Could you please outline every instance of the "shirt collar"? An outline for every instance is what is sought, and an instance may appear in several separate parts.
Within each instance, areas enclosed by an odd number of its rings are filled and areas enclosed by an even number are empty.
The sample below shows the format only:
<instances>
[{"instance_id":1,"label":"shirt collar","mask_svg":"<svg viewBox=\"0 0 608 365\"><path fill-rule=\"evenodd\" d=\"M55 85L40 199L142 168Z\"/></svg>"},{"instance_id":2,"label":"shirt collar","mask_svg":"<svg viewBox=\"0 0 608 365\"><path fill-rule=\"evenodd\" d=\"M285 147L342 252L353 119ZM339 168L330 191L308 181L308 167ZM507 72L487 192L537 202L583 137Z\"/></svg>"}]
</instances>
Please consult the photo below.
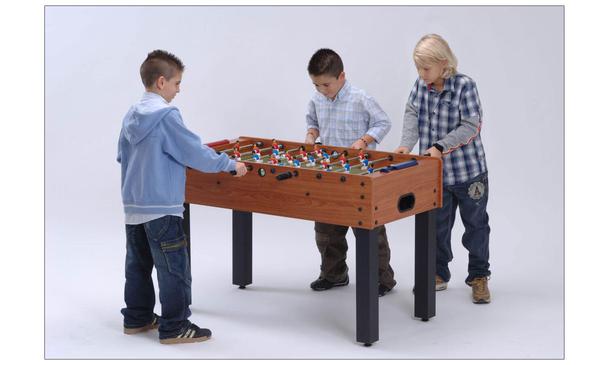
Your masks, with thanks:
<instances>
[{"instance_id":1,"label":"shirt collar","mask_svg":"<svg viewBox=\"0 0 608 365\"><path fill-rule=\"evenodd\" d=\"M321 95L326 101L331 102L341 101L346 100L350 92L351 86L348 80L345 80L345 82L343 86L338 92L333 100L330 99L321 94Z\"/></svg>"},{"instance_id":2,"label":"shirt collar","mask_svg":"<svg viewBox=\"0 0 608 365\"><path fill-rule=\"evenodd\" d=\"M345 82L343 86L340 90L336 96L336 100L344 100L349 93L351 88L351 86L348 80L345 80Z\"/></svg>"},{"instance_id":3,"label":"shirt collar","mask_svg":"<svg viewBox=\"0 0 608 365\"><path fill-rule=\"evenodd\" d=\"M454 88L455 80L454 76L452 76L444 80L444 85L443 89L439 94L443 93L444 92L450 92L454 91ZM430 88L427 84L426 86L428 91L431 92L431 90L437 94L437 90L434 88Z\"/></svg>"},{"instance_id":4,"label":"shirt collar","mask_svg":"<svg viewBox=\"0 0 608 365\"><path fill-rule=\"evenodd\" d=\"M150 92L146 91L142 96L142 101L150 101L159 102L159 101L167 105L169 105L169 103L161 96L160 95L153 92Z\"/></svg>"}]
</instances>

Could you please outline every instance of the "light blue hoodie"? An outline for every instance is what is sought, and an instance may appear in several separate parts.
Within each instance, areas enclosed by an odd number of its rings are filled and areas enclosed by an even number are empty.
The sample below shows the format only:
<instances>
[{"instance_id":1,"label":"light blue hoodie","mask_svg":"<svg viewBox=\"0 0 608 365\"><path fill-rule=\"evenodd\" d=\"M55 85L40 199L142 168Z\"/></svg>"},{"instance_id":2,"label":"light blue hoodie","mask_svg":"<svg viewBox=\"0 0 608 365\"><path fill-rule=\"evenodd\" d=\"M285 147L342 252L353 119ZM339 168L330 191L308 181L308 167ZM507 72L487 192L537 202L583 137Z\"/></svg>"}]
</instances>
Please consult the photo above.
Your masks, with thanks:
<instances>
[{"instance_id":1,"label":"light blue hoodie","mask_svg":"<svg viewBox=\"0 0 608 365\"><path fill-rule=\"evenodd\" d=\"M223 153L219 155L211 148L202 144L199 137L187 129L177 108L171 106L158 94L146 92L140 101L129 109L123 120L118 146L117 160L121 165L121 180L124 211L129 222L129 216L148 217L168 215L182 215L185 195L186 166L205 172L211 173L235 170L235 162Z\"/></svg>"}]
</instances>

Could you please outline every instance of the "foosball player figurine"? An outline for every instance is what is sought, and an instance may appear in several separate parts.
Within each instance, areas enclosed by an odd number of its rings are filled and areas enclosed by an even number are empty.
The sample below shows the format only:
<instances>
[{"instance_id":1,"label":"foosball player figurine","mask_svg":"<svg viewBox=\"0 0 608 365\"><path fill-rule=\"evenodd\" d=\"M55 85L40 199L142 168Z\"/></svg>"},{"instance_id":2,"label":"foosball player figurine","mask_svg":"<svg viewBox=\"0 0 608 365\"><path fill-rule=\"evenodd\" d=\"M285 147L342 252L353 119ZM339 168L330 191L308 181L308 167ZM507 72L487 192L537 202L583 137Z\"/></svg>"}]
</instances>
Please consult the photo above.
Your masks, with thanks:
<instances>
[{"instance_id":1,"label":"foosball player figurine","mask_svg":"<svg viewBox=\"0 0 608 365\"><path fill-rule=\"evenodd\" d=\"M347 173L350 173L350 163L349 165L348 161L344 163L344 167L343 165L345 171L343 172Z\"/></svg>"},{"instance_id":2,"label":"foosball player figurine","mask_svg":"<svg viewBox=\"0 0 608 365\"><path fill-rule=\"evenodd\" d=\"M359 157L360 162L362 162L365 157L365 152L364 154L363 149L359 149L358 157Z\"/></svg>"},{"instance_id":3,"label":"foosball player figurine","mask_svg":"<svg viewBox=\"0 0 608 365\"><path fill-rule=\"evenodd\" d=\"M317 157L317 158L321 159L323 155L324 151L322 148L320 148L318 144L315 144L314 147L314 151Z\"/></svg>"},{"instance_id":4,"label":"foosball player figurine","mask_svg":"<svg viewBox=\"0 0 608 365\"><path fill-rule=\"evenodd\" d=\"M293 158L289 152L286 152L284 156L284 157L288 164L292 165L293 163Z\"/></svg>"},{"instance_id":5,"label":"foosball player figurine","mask_svg":"<svg viewBox=\"0 0 608 365\"><path fill-rule=\"evenodd\" d=\"M303 161L306 161L307 159L307 154L304 146L300 146L299 149L298 154Z\"/></svg>"},{"instance_id":6,"label":"foosball player figurine","mask_svg":"<svg viewBox=\"0 0 608 365\"><path fill-rule=\"evenodd\" d=\"M339 160L342 166L344 166L347 162L346 153L344 152L340 155Z\"/></svg>"},{"instance_id":7,"label":"foosball player figurine","mask_svg":"<svg viewBox=\"0 0 608 365\"><path fill-rule=\"evenodd\" d=\"M233 151L239 151L240 153L240 143L238 140L233 146Z\"/></svg>"},{"instance_id":8,"label":"foosball player figurine","mask_svg":"<svg viewBox=\"0 0 608 365\"><path fill-rule=\"evenodd\" d=\"M272 152L273 154L278 156L279 154L279 146L275 138L274 140L273 138L272 143Z\"/></svg>"},{"instance_id":9,"label":"foosball player figurine","mask_svg":"<svg viewBox=\"0 0 608 365\"><path fill-rule=\"evenodd\" d=\"M369 164L369 160L366 158L364 158L361 162L361 170L366 170Z\"/></svg>"},{"instance_id":10,"label":"foosball player figurine","mask_svg":"<svg viewBox=\"0 0 608 365\"><path fill-rule=\"evenodd\" d=\"M311 154L308 154L308 161L307 166L314 167L315 165L315 158L313 153L309 153Z\"/></svg>"},{"instance_id":11,"label":"foosball player figurine","mask_svg":"<svg viewBox=\"0 0 608 365\"><path fill-rule=\"evenodd\" d=\"M277 155L272 154L270 157L269 162L270 164L274 165L278 165L278 160L276 156Z\"/></svg>"},{"instance_id":12,"label":"foosball player figurine","mask_svg":"<svg viewBox=\"0 0 608 365\"><path fill-rule=\"evenodd\" d=\"M330 156L327 152L323 151L322 156L323 160L329 163L330 161Z\"/></svg>"},{"instance_id":13,"label":"foosball player figurine","mask_svg":"<svg viewBox=\"0 0 608 365\"><path fill-rule=\"evenodd\" d=\"M293 160L293 163L294 167L299 168L301 165L300 161L297 158Z\"/></svg>"},{"instance_id":14,"label":"foosball player figurine","mask_svg":"<svg viewBox=\"0 0 608 365\"><path fill-rule=\"evenodd\" d=\"M324 159L323 159L321 163L323 168L323 170L328 171L332 170L331 169L331 168L328 161Z\"/></svg>"},{"instance_id":15,"label":"foosball player figurine","mask_svg":"<svg viewBox=\"0 0 608 365\"><path fill-rule=\"evenodd\" d=\"M240 154L239 150L234 150L234 159L237 161L241 161L241 152Z\"/></svg>"}]
</instances>

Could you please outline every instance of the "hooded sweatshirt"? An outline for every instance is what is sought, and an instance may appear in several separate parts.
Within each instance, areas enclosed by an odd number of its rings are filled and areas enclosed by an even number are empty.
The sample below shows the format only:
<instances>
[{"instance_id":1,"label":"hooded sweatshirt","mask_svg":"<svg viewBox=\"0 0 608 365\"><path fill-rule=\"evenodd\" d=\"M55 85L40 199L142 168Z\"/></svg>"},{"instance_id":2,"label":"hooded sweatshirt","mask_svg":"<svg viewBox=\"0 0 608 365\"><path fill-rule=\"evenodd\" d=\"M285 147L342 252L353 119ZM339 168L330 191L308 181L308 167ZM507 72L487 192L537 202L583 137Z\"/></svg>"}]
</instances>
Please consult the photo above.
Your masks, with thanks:
<instances>
[{"instance_id":1,"label":"hooded sweatshirt","mask_svg":"<svg viewBox=\"0 0 608 365\"><path fill-rule=\"evenodd\" d=\"M225 154L217 154L215 150L202 144L199 137L187 129L177 108L169 105L159 94L146 92L140 101L129 109L123 120L119 139L117 160L121 165L121 187L124 210L127 224L139 224L166 215L182 215L185 196L186 166L208 173L235 170L235 162Z\"/></svg>"}]
</instances>

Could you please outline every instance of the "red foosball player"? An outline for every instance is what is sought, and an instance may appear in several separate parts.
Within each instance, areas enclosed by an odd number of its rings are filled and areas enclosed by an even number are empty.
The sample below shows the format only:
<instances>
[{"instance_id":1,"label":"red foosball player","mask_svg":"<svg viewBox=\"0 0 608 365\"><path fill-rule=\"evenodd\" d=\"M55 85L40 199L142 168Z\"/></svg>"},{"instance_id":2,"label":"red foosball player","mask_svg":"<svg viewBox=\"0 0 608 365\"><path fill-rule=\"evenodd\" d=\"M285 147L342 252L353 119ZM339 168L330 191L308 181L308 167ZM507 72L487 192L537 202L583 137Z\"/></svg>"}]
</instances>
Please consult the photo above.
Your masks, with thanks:
<instances>
[{"instance_id":1,"label":"red foosball player","mask_svg":"<svg viewBox=\"0 0 608 365\"><path fill-rule=\"evenodd\" d=\"M300 146L298 153L298 154L303 161L306 161L307 159L307 154L305 149L304 146Z\"/></svg>"},{"instance_id":2,"label":"red foosball player","mask_svg":"<svg viewBox=\"0 0 608 365\"><path fill-rule=\"evenodd\" d=\"M234 156L235 160L240 161L241 161L241 152L240 154L239 150L234 150Z\"/></svg>"},{"instance_id":3,"label":"red foosball player","mask_svg":"<svg viewBox=\"0 0 608 365\"><path fill-rule=\"evenodd\" d=\"M240 143L238 140L233 146L233 151L239 151L240 153Z\"/></svg>"},{"instance_id":4,"label":"red foosball player","mask_svg":"<svg viewBox=\"0 0 608 365\"><path fill-rule=\"evenodd\" d=\"M286 152L284 156L288 164L293 164L293 158L289 152Z\"/></svg>"},{"instance_id":5,"label":"red foosball player","mask_svg":"<svg viewBox=\"0 0 608 365\"><path fill-rule=\"evenodd\" d=\"M321 158L322 156L322 150L317 143L316 145L315 143L314 148L314 152L317 156L317 158Z\"/></svg>"},{"instance_id":6,"label":"red foosball player","mask_svg":"<svg viewBox=\"0 0 608 365\"><path fill-rule=\"evenodd\" d=\"M270 164L274 165L278 165L278 160L276 156L277 155L272 154L270 157L269 162Z\"/></svg>"},{"instance_id":7,"label":"red foosball player","mask_svg":"<svg viewBox=\"0 0 608 365\"><path fill-rule=\"evenodd\" d=\"M324 170L326 171L330 171L331 169L331 168L328 161L324 159L321 163Z\"/></svg>"},{"instance_id":8,"label":"red foosball player","mask_svg":"<svg viewBox=\"0 0 608 365\"><path fill-rule=\"evenodd\" d=\"M359 149L358 157L359 157L360 162L362 162L365 158L365 152L364 154L363 149Z\"/></svg>"},{"instance_id":9,"label":"red foosball player","mask_svg":"<svg viewBox=\"0 0 608 365\"><path fill-rule=\"evenodd\" d=\"M347 162L347 159L344 152L340 155L339 160L343 167Z\"/></svg>"}]
</instances>

